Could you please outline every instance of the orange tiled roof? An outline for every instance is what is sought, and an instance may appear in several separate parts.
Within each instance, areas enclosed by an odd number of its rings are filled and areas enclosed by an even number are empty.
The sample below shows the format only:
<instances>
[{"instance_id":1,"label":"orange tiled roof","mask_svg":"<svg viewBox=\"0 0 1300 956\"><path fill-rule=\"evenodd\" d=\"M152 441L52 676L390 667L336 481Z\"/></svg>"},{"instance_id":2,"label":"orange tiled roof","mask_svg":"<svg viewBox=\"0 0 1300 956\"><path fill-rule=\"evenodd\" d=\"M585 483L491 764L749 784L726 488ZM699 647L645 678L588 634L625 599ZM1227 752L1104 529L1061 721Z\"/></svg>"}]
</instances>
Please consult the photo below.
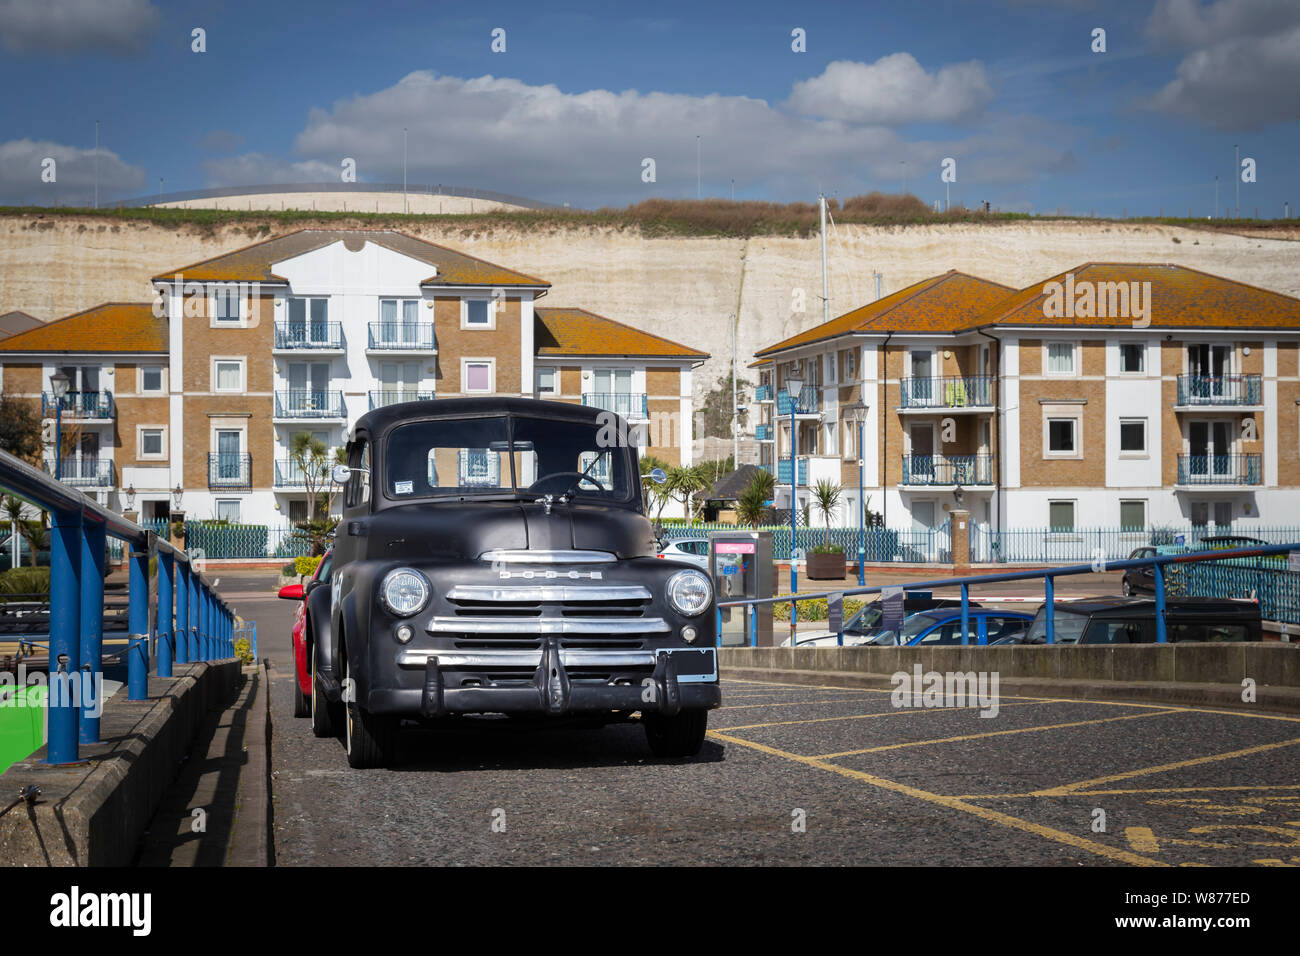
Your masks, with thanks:
<instances>
[{"instance_id":1,"label":"orange tiled roof","mask_svg":"<svg viewBox=\"0 0 1300 956\"><path fill-rule=\"evenodd\" d=\"M1016 290L1010 287L950 269L947 273L926 279L756 352L760 358L795 347L823 341L854 332L951 332L972 327L977 318Z\"/></svg>"},{"instance_id":2,"label":"orange tiled roof","mask_svg":"<svg viewBox=\"0 0 1300 956\"><path fill-rule=\"evenodd\" d=\"M709 357L708 353L691 348L580 308L535 307L535 348L539 356L584 356L676 358L701 361Z\"/></svg>"},{"instance_id":3,"label":"orange tiled roof","mask_svg":"<svg viewBox=\"0 0 1300 956\"><path fill-rule=\"evenodd\" d=\"M32 353L166 353L169 348L168 320L154 316L152 303L105 303L86 310L13 335L0 341L0 354L17 352Z\"/></svg>"},{"instance_id":4,"label":"orange tiled roof","mask_svg":"<svg viewBox=\"0 0 1300 956\"><path fill-rule=\"evenodd\" d=\"M1026 287L980 317L980 326L1078 326L1133 327L1134 316L1046 316L1044 312L1048 297L1043 288L1050 282L1066 283L1067 274L1073 274L1078 300L1078 282L1092 282L1096 291L1104 283L1151 282L1150 312L1141 318L1150 320L1151 327L1190 328L1300 328L1300 299L1175 264L1113 263L1089 262ZM1096 296L1109 300L1109 294Z\"/></svg>"},{"instance_id":5,"label":"orange tiled roof","mask_svg":"<svg viewBox=\"0 0 1300 956\"><path fill-rule=\"evenodd\" d=\"M273 264L343 241L356 250L369 241L435 267L438 274L422 281L422 285L540 286L550 287L546 281L394 230L382 229L302 229L241 248L232 252L175 269L154 277L154 281L170 281L175 274L182 274L186 280L209 281L282 282L284 278L272 272Z\"/></svg>"}]
</instances>

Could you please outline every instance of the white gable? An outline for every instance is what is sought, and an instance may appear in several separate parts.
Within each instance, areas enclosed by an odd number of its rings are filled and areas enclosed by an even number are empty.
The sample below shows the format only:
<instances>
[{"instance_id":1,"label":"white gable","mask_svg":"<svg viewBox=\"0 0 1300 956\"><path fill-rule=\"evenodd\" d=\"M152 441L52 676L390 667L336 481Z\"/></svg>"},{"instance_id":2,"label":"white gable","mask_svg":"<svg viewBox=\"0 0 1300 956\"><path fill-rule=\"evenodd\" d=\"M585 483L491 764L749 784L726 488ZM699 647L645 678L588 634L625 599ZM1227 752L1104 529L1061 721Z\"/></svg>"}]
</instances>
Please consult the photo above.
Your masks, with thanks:
<instances>
[{"instance_id":1,"label":"white gable","mask_svg":"<svg viewBox=\"0 0 1300 956\"><path fill-rule=\"evenodd\" d=\"M417 297L421 295L420 282L435 275L436 267L367 240L358 251L350 251L342 238L324 247L272 264L272 272L287 279L293 295L376 295Z\"/></svg>"}]
</instances>

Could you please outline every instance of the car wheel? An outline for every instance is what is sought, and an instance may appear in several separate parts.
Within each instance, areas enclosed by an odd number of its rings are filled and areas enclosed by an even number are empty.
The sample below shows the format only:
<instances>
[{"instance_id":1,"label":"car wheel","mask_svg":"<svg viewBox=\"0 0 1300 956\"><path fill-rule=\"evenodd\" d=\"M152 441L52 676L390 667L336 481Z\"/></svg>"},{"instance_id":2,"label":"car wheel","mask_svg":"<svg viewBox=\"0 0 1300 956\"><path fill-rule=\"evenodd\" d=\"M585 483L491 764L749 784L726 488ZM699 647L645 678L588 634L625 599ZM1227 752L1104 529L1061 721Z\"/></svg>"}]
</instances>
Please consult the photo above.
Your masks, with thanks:
<instances>
[{"instance_id":1,"label":"car wheel","mask_svg":"<svg viewBox=\"0 0 1300 956\"><path fill-rule=\"evenodd\" d=\"M1130 597L1134 595L1134 590L1130 582L1126 576L1122 582L1122 592L1125 596Z\"/></svg>"},{"instance_id":2,"label":"car wheel","mask_svg":"<svg viewBox=\"0 0 1300 956\"><path fill-rule=\"evenodd\" d=\"M644 714L642 719L651 751L658 757L691 757L697 755L702 747L707 729L708 711L703 709L688 709L673 717L667 717L657 714Z\"/></svg>"},{"instance_id":3,"label":"car wheel","mask_svg":"<svg viewBox=\"0 0 1300 956\"><path fill-rule=\"evenodd\" d=\"M364 709L353 699L344 702L344 739L349 766L356 769L367 769L393 764L396 750L397 719L388 715L376 715ZM345 660L344 675L344 687L352 687L350 676L350 666Z\"/></svg>"},{"instance_id":4,"label":"car wheel","mask_svg":"<svg viewBox=\"0 0 1300 956\"><path fill-rule=\"evenodd\" d=\"M336 735L336 709L328 702L320 691L316 678L317 671L316 647L313 642L310 655L310 670L312 690L308 703L313 735L318 738L328 738Z\"/></svg>"},{"instance_id":5,"label":"car wheel","mask_svg":"<svg viewBox=\"0 0 1300 956\"><path fill-rule=\"evenodd\" d=\"M293 716L296 718L302 718L310 716L311 712L311 702L307 694L303 692L297 671L296 666L293 675L294 693L294 707Z\"/></svg>"}]
</instances>

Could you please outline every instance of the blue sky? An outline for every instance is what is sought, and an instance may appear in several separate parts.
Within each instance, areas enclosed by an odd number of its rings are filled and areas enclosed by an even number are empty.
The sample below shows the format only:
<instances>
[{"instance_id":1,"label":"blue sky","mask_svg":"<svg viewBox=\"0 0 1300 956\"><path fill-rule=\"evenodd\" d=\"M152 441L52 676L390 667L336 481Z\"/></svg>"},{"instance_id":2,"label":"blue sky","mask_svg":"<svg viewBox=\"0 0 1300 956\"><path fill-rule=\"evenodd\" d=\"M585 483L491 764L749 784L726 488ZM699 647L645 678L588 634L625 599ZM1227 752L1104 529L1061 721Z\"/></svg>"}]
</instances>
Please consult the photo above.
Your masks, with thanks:
<instances>
[{"instance_id":1,"label":"blue sky","mask_svg":"<svg viewBox=\"0 0 1300 956\"><path fill-rule=\"evenodd\" d=\"M1034 212L1207 215L1214 210L1214 175L1220 176L1220 213L1234 200L1234 143L1256 164L1257 182L1241 184L1241 213L1277 217L1292 196L1300 127L1300 3L1293 0L1054 0L1007 0L888 3L674 3L156 2L152 0L0 0L0 202L84 202L92 194L94 122L101 121L100 201L170 191L256 183L337 181L343 158L356 159L359 180L402 181L402 126L408 129L408 181L473 186L586 207L695 195L698 134L704 195L754 199L803 200L906 187L927 201L943 198L940 162L956 159L952 200ZM57 162L57 183L41 182L41 161ZM194 27L206 30L206 53L190 50ZM1095 28L1106 30L1106 53L1091 52ZM791 51L794 28L806 30L806 52ZM506 52L491 51L493 29L505 29ZM642 182L644 159L654 159L656 182Z\"/></svg>"}]
</instances>

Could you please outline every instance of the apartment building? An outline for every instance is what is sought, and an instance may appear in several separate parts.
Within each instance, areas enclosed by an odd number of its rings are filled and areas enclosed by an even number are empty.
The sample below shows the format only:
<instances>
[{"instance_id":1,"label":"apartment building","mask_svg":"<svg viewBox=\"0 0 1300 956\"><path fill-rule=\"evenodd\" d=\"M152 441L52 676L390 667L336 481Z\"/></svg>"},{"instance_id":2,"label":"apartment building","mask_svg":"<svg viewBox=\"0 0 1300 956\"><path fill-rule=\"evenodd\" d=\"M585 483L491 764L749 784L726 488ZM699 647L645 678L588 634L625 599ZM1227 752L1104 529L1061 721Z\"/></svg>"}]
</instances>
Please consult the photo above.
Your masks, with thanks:
<instances>
[{"instance_id":1,"label":"apartment building","mask_svg":"<svg viewBox=\"0 0 1300 956\"><path fill-rule=\"evenodd\" d=\"M276 525L308 516L307 481L289 452L295 435L307 431L333 450L341 445L358 417L374 408L400 401L463 396L526 396L572 401L617 411L635 425L648 450L675 463L691 463L691 373L708 355L586 310L535 307L551 286L543 280L393 230L305 229L155 275L156 303L100 307L0 341L0 364L20 395L50 403L52 373L76 358L76 394L100 395L101 442L91 450L107 463L99 491L110 506L135 508L146 519L181 508L191 516ZM147 363L147 404L137 404L137 385L123 392L123 370ZM120 333L126 320L142 328L132 339ZM24 351L29 336L47 351Z\"/></svg>"},{"instance_id":2,"label":"apartment building","mask_svg":"<svg viewBox=\"0 0 1300 956\"><path fill-rule=\"evenodd\" d=\"M856 523L859 460L870 507L892 528L934 528L959 506L983 529L1113 527L1140 529L1172 525L1280 525L1294 522L1300 501L1300 299L1178 266L1159 264L1087 263L1017 291L955 271L928 279L758 351L760 460L778 475L778 507L789 505L791 411L797 436L797 502L804 505L818 479L829 478L845 489L839 520ZM861 450L852 410L865 404ZM785 385L792 376L805 383L793 403Z\"/></svg>"}]
</instances>

